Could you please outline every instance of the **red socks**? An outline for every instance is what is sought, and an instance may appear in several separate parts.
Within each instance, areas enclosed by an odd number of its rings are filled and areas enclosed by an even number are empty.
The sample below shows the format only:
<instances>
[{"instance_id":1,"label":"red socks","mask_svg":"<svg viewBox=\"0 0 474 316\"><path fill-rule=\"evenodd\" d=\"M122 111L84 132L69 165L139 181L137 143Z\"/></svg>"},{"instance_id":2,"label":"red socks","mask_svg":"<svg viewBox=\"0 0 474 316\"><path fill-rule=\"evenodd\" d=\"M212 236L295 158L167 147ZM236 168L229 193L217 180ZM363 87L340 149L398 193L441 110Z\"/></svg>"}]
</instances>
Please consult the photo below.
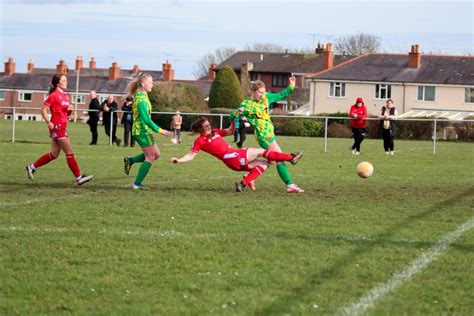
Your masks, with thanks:
<instances>
[{"instance_id":1,"label":"red socks","mask_svg":"<svg viewBox=\"0 0 474 316\"><path fill-rule=\"evenodd\" d=\"M267 150L265 150L263 154L263 157L269 160L276 161L290 161L293 157L291 154L283 153Z\"/></svg>"},{"instance_id":2,"label":"red socks","mask_svg":"<svg viewBox=\"0 0 474 316\"><path fill-rule=\"evenodd\" d=\"M46 164L55 159L57 158L53 156L52 153L47 153L49 154L45 154L42 156L32 164L35 169L40 167Z\"/></svg>"},{"instance_id":3,"label":"red socks","mask_svg":"<svg viewBox=\"0 0 474 316\"><path fill-rule=\"evenodd\" d=\"M265 172L265 168L261 166L258 166L254 168L250 170L250 171L247 175L242 181L243 186L247 186L250 182L255 180L256 179Z\"/></svg>"},{"instance_id":4,"label":"red socks","mask_svg":"<svg viewBox=\"0 0 474 316\"><path fill-rule=\"evenodd\" d=\"M70 169L76 178L77 178L81 175L78 164L75 158L74 154L67 154L66 157L67 163Z\"/></svg>"}]
</instances>

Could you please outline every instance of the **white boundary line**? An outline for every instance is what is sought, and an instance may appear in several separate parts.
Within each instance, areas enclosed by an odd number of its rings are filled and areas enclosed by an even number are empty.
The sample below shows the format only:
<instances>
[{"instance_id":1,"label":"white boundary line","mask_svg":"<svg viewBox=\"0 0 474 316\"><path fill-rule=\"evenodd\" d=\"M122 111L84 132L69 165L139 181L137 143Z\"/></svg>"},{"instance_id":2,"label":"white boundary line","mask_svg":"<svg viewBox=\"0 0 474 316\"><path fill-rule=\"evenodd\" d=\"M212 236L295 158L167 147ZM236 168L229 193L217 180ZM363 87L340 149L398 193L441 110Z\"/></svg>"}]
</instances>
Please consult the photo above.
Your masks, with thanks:
<instances>
[{"instance_id":1,"label":"white boundary line","mask_svg":"<svg viewBox=\"0 0 474 316\"><path fill-rule=\"evenodd\" d=\"M443 237L433 246L412 262L405 270L395 273L389 281L373 288L359 299L358 302L341 308L337 313L339 315L349 315L353 316L366 314L369 309L373 307L384 298L384 296L395 290L411 279L415 275L420 272L429 265L429 264L447 251L450 245L466 232L474 228L474 216L471 219Z\"/></svg>"},{"instance_id":2,"label":"white boundary line","mask_svg":"<svg viewBox=\"0 0 474 316\"><path fill-rule=\"evenodd\" d=\"M265 238L278 236L285 237L277 232L245 232L223 233L215 232L211 233L207 232L181 233L173 230L169 231L155 231L151 230L141 231L106 230L105 228L98 230L69 228L63 227L32 227L10 226L0 226L0 232L23 232L44 234L45 233L56 233L60 234L67 233L90 234L119 235L143 237L143 236L162 237L202 238L238 238L242 237L255 238ZM304 234L303 238L311 238L324 241L360 242L376 242L381 240L376 238L363 235L342 235L336 234L328 235ZM420 243L427 244L431 244L431 241L403 238L397 238L393 239L382 239L388 243L410 243L415 244ZM300 235L296 234L287 236L290 238L298 239Z\"/></svg>"}]
</instances>

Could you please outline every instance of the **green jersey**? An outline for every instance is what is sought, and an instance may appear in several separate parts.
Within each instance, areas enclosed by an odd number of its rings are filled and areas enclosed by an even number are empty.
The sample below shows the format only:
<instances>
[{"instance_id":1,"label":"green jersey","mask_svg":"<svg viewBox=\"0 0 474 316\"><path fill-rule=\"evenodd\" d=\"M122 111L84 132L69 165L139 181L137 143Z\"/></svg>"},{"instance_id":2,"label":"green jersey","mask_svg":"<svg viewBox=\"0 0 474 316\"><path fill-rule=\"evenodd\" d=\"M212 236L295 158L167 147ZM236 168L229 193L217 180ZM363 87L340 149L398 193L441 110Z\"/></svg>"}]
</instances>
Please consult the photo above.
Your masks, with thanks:
<instances>
[{"instance_id":1,"label":"green jersey","mask_svg":"<svg viewBox=\"0 0 474 316\"><path fill-rule=\"evenodd\" d=\"M240 104L239 108L232 113L230 118L233 119L237 117L245 116L250 124L255 128L255 135L260 146L266 149L275 139L273 122L271 120L269 110L270 104L288 97L294 89L294 85L290 85L285 89L277 93L266 93L257 101L250 98L246 99ZM241 113L237 115L236 114L240 109Z\"/></svg>"},{"instance_id":2,"label":"green jersey","mask_svg":"<svg viewBox=\"0 0 474 316\"><path fill-rule=\"evenodd\" d=\"M152 131L158 132L162 129L158 125L153 122L151 118L151 104L146 93L140 92L135 95L133 105L133 120L132 135L139 136L152 133Z\"/></svg>"}]
</instances>

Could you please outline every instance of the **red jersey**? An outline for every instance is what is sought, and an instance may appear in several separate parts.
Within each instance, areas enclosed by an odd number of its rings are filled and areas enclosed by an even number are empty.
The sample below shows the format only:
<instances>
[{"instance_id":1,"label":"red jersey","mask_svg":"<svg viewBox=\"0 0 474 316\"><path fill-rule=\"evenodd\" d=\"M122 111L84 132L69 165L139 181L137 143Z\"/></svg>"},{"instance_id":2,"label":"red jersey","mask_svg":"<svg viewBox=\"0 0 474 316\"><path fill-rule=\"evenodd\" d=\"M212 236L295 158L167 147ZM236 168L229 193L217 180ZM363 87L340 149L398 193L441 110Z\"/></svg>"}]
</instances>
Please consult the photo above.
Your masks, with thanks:
<instances>
[{"instance_id":1,"label":"red jersey","mask_svg":"<svg viewBox=\"0 0 474 316\"><path fill-rule=\"evenodd\" d=\"M68 112L68 108L70 104L70 100L68 94L59 91L59 89L54 90L43 103L49 108L51 113L51 117L50 121L55 125L61 124L62 127L65 128L68 122L68 117L70 113Z\"/></svg>"},{"instance_id":2,"label":"red jersey","mask_svg":"<svg viewBox=\"0 0 474 316\"><path fill-rule=\"evenodd\" d=\"M362 119L369 117L368 116L367 109L365 105L363 105L359 107L355 105L352 105L350 109L350 118L351 116L350 122L350 126L353 128L366 128L366 121ZM357 114L357 118L353 118L352 115L353 113Z\"/></svg>"},{"instance_id":3,"label":"red jersey","mask_svg":"<svg viewBox=\"0 0 474 316\"><path fill-rule=\"evenodd\" d=\"M226 136L226 130L214 128L214 136L206 136L202 135L198 137L195 141L193 146L191 150L196 153L197 153L201 150L210 154L221 160L224 160L224 155L230 151L234 151L226 141L221 137Z\"/></svg>"}]
</instances>

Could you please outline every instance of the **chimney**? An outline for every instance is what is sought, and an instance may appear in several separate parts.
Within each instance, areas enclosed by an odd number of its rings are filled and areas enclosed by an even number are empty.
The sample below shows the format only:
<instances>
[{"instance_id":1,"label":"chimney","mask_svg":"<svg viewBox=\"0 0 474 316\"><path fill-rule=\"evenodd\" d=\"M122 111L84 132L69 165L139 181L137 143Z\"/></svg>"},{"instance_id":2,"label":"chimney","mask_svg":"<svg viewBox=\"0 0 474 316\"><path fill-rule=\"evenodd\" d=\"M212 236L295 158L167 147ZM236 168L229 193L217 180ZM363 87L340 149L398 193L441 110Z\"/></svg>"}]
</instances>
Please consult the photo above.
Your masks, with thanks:
<instances>
[{"instance_id":1,"label":"chimney","mask_svg":"<svg viewBox=\"0 0 474 316\"><path fill-rule=\"evenodd\" d=\"M421 55L419 51L419 45L417 44L411 46L411 52L409 53L408 60L408 67L417 69L420 67L421 63Z\"/></svg>"},{"instance_id":2,"label":"chimney","mask_svg":"<svg viewBox=\"0 0 474 316\"><path fill-rule=\"evenodd\" d=\"M82 56L77 56L75 63L75 70L77 71L82 69L83 67L83 60Z\"/></svg>"},{"instance_id":3,"label":"chimney","mask_svg":"<svg viewBox=\"0 0 474 316\"><path fill-rule=\"evenodd\" d=\"M32 59L29 59L29 61L27 65L27 71L29 72L33 72L34 68L34 63L33 65Z\"/></svg>"},{"instance_id":4,"label":"chimney","mask_svg":"<svg viewBox=\"0 0 474 316\"><path fill-rule=\"evenodd\" d=\"M15 65L17 65L13 62L13 58L9 57L7 62L5 64L5 68L4 75L6 76L10 76L15 73Z\"/></svg>"},{"instance_id":5,"label":"chimney","mask_svg":"<svg viewBox=\"0 0 474 316\"><path fill-rule=\"evenodd\" d=\"M67 66L64 61L65 60L60 60L59 63L56 68L56 72L59 74L67 74Z\"/></svg>"},{"instance_id":6,"label":"chimney","mask_svg":"<svg viewBox=\"0 0 474 316\"><path fill-rule=\"evenodd\" d=\"M250 84L251 78L250 71L253 70L253 63L249 61L245 62L241 65L240 77L240 81L241 87L245 94L249 96L250 96Z\"/></svg>"},{"instance_id":7,"label":"chimney","mask_svg":"<svg viewBox=\"0 0 474 316\"><path fill-rule=\"evenodd\" d=\"M328 43L323 53L324 63L324 70L330 69L333 67L334 55L333 51L332 50L332 44L330 43Z\"/></svg>"},{"instance_id":8,"label":"chimney","mask_svg":"<svg viewBox=\"0 0 474 316\"><path fill-rule=\"evenodd\" d=\"M322 45L319 43L318 42L317 48L315 50L315 54L316 54L320 55L323 54L325 49L324 44Z\"/></svg>"},{"instance_id":9,"label":"chimney","mask_svg":"<svg viewBox=\"0 0 474 316\"><path fill-rule=\"evenodd\" d=\"M172 69L172 65L168 63L168 59L165 64L162 64L163 77L163 81L173 81L174 79L174 70Z\"/></svg>"},{"instance_id":10,"label":"chimney","mask_svg":"<svg viewBox=\"0 0 474 316\"><path fill-rule=\"evenodd\" d=\"M140 69L138 65L134 65L132 71L132 73L136 74L140 72Z\"/></svg>"},{"instance_id":11,"label":"chimney","mask_svg":"<svg viewBox=\"0 0 474 316\"><path fill-rule=\"evenodd\" d=\"M112 81L113 81L119 78L120 76L120 68L116 62L113 62L111 67L109 69L109 75L108 79Z\"/></svg>"},{"instance_id":12,"label":"chimney","mask_svg":"<svg viewBox=\"0 0 474 316\"><path fill-rule=\"evenodd\" d=\"M216 70L215 70L217 66L217 64L216 63L212 63L209 68L208 75L208 79L210 80L214 80L216 76Z\"/></svg>"},{"instance_id":13,"label":"chimney","mask_svg":"<svg viewBox=\"0 0 474 316\"><path fill-rule=\"evenodd\" d=\"M96 69L96 62L94 58L95 57L91 57L89 63L89 69Z\"/></svg>"}]
</instances>

